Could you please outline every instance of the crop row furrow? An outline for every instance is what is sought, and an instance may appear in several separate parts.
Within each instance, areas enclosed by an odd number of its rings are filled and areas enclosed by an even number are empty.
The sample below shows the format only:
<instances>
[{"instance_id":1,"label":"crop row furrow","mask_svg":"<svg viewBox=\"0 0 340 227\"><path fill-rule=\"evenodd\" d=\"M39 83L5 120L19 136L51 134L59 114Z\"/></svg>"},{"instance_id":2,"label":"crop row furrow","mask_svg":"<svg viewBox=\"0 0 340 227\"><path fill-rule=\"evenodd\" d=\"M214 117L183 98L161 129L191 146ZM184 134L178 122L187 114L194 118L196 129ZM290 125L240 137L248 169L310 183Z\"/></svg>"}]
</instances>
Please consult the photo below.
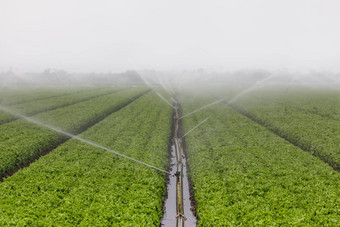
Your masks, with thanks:
<instances>
[{"instance_id":1,"label":"crop row furrow","mask_svg":"<svg viewBox=\"0 0 340 227\"><path fill-rule=\"evenodd\" d=\"M210 109L206 109L196 113L196 117L188 117L183 119L183 125L186 132L207 116L212 115L210 119L186 137L186 145L190 170L190 175L194 185L195 197L197 204L196 210L200 219L197 226L231 226L242 225L247 226L262 225L266 226L279 225L323 225L336 226L340 224L340 192L338 188L340 181L340 175L326 164L315 157L288 142L226 105L216 105ZM183 114L191 112L201 106L204 100L215 101L206 97L200 97L196 99L190 98L186 94L182 94L182 106Z\"/></svg>"},{"instance_id":2,"label":"crop row furrow","mask_svg":"<svg viewBox=\"0 0 340 227\"><path fill-rule=\"evenodd\" d=\"M25 90L27 89L17 89L5 91L4 93L0 93L0 104L4 105L9 106L20 104L28 102L36 101L50 98L54 98L66 95L76 94L84 92L92 91L98 89L94 87L78 87L58 88L54 87L48 88L44 87L42 88L32 88Z\"/></svg>"},{"instance_id":3,"label":"crop row furrow","mask_svg":"<svg viewBox=\"0 0 340 227\"><path fill-rule=\"evenodd\" d=\"M305 113L295 109L290 108L286 108L278 104L272 103L267 103L265 107L260 105L255 101L248 100L250 101L245 101L233 103L233 107L243 114L249 117L255 121L263 125L278 135L295 145L317 156L335 169L340 169L340 150L338 149L340 145L340 122L336 120L326 119L315 114Z\"/></svg>"},{"instance_id":4,"label":"crop row furrow","mask_svg":"<svg viewBox=\"0 0 340 227\"><path fill-rule=\"evenodd\" d=\"M0 185L0 217L0 225L56 225L123 226L158 226L162 213L161 207L165 191L165 178L164 174L155 170L75 140L71 139L31 165L7 179ZM81 138L87 139L137 159L151 164L166 169L168 155L167 151L171 124L171 108L160 100L154 93L149 93L119 111L112 114L80 135ZM127 128L126 122L130 122Z\"/></svg>"},{"instance_id":5,"label":"crop row furrow","mask_svg":"<svg viewBox=\"0 0 340 227\"><path fill-rule=\"evenodd\" d=\"M14 105L10 107L13 111L29 116L43 112L48 111L54 110L61 107L64 107L95 98L113 93L121 90L121 88L103 88L85 92L68 95L64 95L56 97L48 98L40 100L36 100L17 105ZM17 119L16 117L8 113L4 112L0 112L0 125Z\"/></svg>"},{"instance_id":6,"label":"crop row furrow","mask_svg":"<svg viewBox=\"0 0 340 227\"><path fill-rule=\"evenodd\" d=\"M286 108L292 108L298 110L307 114L314 114L322 117L331 119L336 120L340 120L340 115L339 113L337 117L337 115L323 112L321 112L318 110L314 108L314 109L303 107L301 107L301 106L288 103L286 103L279 101L274 101L274 102L283 106Z\"/></svg>"},{"instance_id":7,"label":"crop row furrow","mask_svg":"<svg viewBox=\"0 0 340 227\"><path fill-rule=\"evenodd\" d=\"M300 87L284 88L280 87L272 88L271 87L257 90L250 93L249 96L244 97L245 99L249 98L258 105L265 107L267 103L268 104L274 103L283 105L287 108L293 108L297 109L306 113L315 114L323 117L332 119L336 120L340 120L340 104L339 102L340 96L339 92L335 91L329 91L321 89L302 88Z\"/></svg>"},{"instance_id":8,"label":"crop row furrow","mask_svg":"<svg viewBox=\"0 0 340 227\"><path fill-rule=\"evenodd\" d=\"M68 139L67 137L49 129L35 125L25 120L17 120L0 126L0 130L5 133L0 134L0 175L2 178L17 169L22 165L29 163L40 155L49 151ZM147 89L143 87L130 89L96 98L52 111L42 113L34 116L33 119L45 124L53 126L70 133L77 134L87 129L113 112L118 110L131 102L145 93Z\"/></svg>"}]
</instances>

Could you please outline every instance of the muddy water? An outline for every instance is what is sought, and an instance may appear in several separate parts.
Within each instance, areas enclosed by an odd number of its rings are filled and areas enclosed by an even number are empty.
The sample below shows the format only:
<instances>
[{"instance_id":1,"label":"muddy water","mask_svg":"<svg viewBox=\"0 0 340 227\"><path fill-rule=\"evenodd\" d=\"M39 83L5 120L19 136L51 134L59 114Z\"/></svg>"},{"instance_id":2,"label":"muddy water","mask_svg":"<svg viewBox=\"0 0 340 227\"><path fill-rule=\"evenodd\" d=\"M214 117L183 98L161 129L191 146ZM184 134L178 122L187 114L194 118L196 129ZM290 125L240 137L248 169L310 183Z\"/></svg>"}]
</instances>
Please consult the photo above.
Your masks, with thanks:
<instances>
[{"instance_id":1,"label":"muddy water","mask_svg":"<svg viewBox=\"0 0 340 227\"><path fill-rule=\"evenodd\" d=\"M176 226L177 205L176 204L177 197L176 196L176 176L174 176L177 170L177 161L175 149L174 145L172 145L171 150L171 155L170 170L171 176L169 177L169 181L167 185L167 192L168 196L166 200L165 199L164 207L165 209L163 217L161 221L161 225L167 227L173 226L172 227Z\"/></svg>"},{"instance_id":2,"label":"muddy water","mask_svg":"<svg viewBox=\"0 0 340 227\"><path fill-rule=\"evenodd\" d=\"M184 211L185 217L188 219L184 222L184 226L189 226L187 227L196 226L196 218L191 210L190 192L188 175L187 174L187 164L185 155L182 156L183 168L183 201Z\"/></svg>"},{"instance_id":3,"label":"muddy water","mask_svg":"<svg viewBox=\"0 0 340 227\"><path fill-rule=\"evenodd\" d=\"M177 221L176 216L177 216L177 212L176 181L176 176L174 176L177 170L178 161L177 163L175 146L172 144L171 155L171 160L170 167L171 176L169 177L169 181L167 187L168 198L165 200L164 207L165 209L163 217L161 221L161 226L169 227L173 227L177 225ZM191 210L190 192L189 187L189 181L187 176L187 172L186 161L184 154L182 157L183 167L183 173L182 171L183 179L183 200L184 214L187 219L184 222L184 226L190 227L192 226L196 226L196 219L194 215Z\"/></svg>"},{"instance_id":4,"label":"muddy water","mask_svg":"<svg viewBox=\"0 0 340 227\"><path fill-rule=\"evenodd\" d=\"M187 166L185 154L184 147L180 138L181 131L180 110L179 104L176 98L174 105L173 122L172 129L171 152L171 157L169 170L170 174L169 179L167 183L167 193L168 195L166 199L163 207L164 211L163 217L161 220L161 226L170 227L196 226L196 218L191 210L190 191L189 182L187 174Z\"/></svg>"}]
</instances>

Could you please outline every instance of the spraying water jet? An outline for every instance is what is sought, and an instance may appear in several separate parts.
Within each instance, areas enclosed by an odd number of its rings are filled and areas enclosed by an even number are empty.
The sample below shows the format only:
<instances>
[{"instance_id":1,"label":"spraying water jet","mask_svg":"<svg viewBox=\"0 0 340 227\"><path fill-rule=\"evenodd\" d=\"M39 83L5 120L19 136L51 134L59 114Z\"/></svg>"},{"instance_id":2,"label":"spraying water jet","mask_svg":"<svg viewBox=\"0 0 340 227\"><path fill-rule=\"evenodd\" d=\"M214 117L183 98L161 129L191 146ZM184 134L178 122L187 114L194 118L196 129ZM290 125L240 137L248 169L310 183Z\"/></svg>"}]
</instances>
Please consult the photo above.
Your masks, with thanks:
<instances>
[{"instance_id":1,"label":"spraying water jet","mask_svg":"<svg viewBox=\"0 0 340 227\"><path fill-rule=\"evenodd\" d=\"M23 119L34 124L42 127L47 128L60 134L64 135L68 137L82 142L93 146L106 151L110 152L114 154L130 160L143 165L168 174L171 174L167 171L152 165L125 155L113 150L108 148L89 140L87 140L75 135L64 131L51 125L45 124L29 117L25 116L10 109L1 105L0 106L0 110L6 112L15 116Z\"/></svg>"},{"instance_id":2,"label":"spraying water jet","mask_svg":"<svg viewBox=\"0 0 340 227\"><path fill-rule=\"evenodd\" d=\"M230 104L242 96L250 92L251 91L256 89L257 87L262 85L267 81L272 78L277 77L274 75L270 76L269 76L259 81L258 81L254 84L248 88L237 95L228 102L228 104ZM212 106L222 102L226 99L228 98L226 97L224 97L211 103L201 107L187 114L183 115L180 119L182 119L191 115L197 112L205 109Z\"/></svg>"},{"instance_id":3,"label":"spraying water jet","mask_svg":"<svg viewBox=\"0 0 340 227\"><path fill-rule=\"evenodd\" d=\"M154 90L154 89L148 81L140 74L139 74L141 78L147 86L153 90L163 101L174 109L175 107L166 99L158 92Z\"/></svg>"},{"instance_id":4,"label":"spraying water jet","mask_svg":"<svg viewBox=\"0 0 340 227\"><path fill-rule=\"evenodd\" d=\"M189 134L204 123L212 116L210 116L206 118L199 123L187 132L181 137L181 139L188 135Z\"/></svg>"}]
</instances>

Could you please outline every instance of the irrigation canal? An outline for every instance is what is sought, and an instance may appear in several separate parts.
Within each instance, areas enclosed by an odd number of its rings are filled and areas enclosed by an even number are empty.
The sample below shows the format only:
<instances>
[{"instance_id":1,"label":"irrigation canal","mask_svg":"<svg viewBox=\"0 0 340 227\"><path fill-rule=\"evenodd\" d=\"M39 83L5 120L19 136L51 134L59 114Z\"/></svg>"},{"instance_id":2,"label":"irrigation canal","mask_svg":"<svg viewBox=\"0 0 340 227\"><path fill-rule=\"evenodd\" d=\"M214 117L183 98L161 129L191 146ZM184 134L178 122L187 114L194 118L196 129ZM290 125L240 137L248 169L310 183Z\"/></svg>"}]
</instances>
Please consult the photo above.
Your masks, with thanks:
<instances>
[{"instance_id":1,"label":"irrigation canal","mask_svg":"<svg viewBox=\"0 0 340 227\"><path fill-rule=\"evenodd\" d=\"M173 122L173 128L171 144L171 160L169 169L170 173L169 179L167 185L167 197L164 204L164 213L163 217L161 221L161 226L170 227L196 226L196 218L192 211L190 196L190 188L189 181L187 173L187 166L183 143L180 136L181 129L180 112L179 104L175 100L175 110Z\"/></svg>"},{"instance_id":2,"label":"irrigation canal","mask_svg":"<svg viewBox=\"0 0 340 227\"><path fill-rule=\"evenodd\" d=\"M180 109L178 101L174 100L175 105L174 108L173 125L171 144L171 157L169 171L166 171L159 168L143 162L124 155L120 153L90 141L84 139L54 127L35 120L31 118L18 113L6 107L0 105L0 110L4 111L18 117L37 125L44 127L63 135L83 142L131 160L155 169L159 171L167 173L168 178L167 189L167 197L164 203L164 214L161 220L161 226L170 227L174 226L179 227L190 226L188 227L196 226L196 217L193 212L190 198L191 198L189 181L187 173L187 166L183 143L181 136L181 124ZM137 98L136 96L126 104L122 105L125 106ZM207 117L202 123L208 119ZM145 93L139 96L139 97L145 94Z\"/></svg>"}]
</instances>

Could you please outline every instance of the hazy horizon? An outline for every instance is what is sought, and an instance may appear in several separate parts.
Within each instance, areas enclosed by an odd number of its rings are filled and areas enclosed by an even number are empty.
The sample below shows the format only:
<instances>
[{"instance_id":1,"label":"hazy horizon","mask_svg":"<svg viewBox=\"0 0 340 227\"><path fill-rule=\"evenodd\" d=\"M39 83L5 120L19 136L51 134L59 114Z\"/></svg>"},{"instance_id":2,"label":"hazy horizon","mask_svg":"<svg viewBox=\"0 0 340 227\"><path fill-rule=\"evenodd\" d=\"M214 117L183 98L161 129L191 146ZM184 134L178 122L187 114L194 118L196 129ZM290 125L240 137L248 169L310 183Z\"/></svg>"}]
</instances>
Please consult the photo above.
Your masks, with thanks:
<instances>
[{"instance_id":1,"label":"hazy horizon","mask_svg":"<svg viewBox=\"0 0 340 227\"><path fill-rule=\"evenodd\" d=\"M48 68L64 69L69 72L117 72L148 69L163 70L194 70L201 69L220 72L247 69L261 69L273 71L309 72L316 71L340 72L340 32L338 25L340 18L340 2L333 0L273 1L267 0L245 1L186 1L126 0L122 1L38 0L26 1L14 0L10 1L0 0L0 71L12 70L20 72L41 72Z\"/></svg>"}]
</instances>

